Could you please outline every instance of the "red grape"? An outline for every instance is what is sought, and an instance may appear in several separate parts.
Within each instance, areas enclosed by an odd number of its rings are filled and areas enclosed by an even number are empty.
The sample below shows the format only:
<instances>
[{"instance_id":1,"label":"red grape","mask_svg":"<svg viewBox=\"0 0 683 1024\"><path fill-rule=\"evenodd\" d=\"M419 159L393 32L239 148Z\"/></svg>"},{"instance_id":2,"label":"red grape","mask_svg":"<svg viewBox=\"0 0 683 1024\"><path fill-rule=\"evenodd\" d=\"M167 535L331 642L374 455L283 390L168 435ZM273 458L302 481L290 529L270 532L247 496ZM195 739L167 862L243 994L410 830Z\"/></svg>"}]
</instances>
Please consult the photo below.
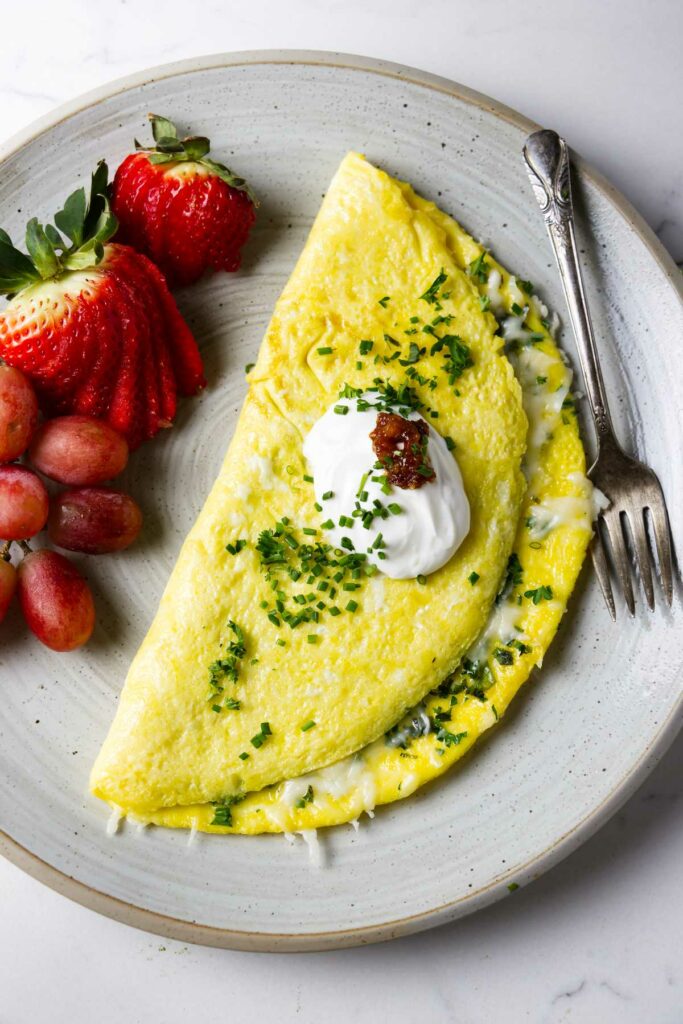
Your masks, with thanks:
<instances>
[{"instance_id":1,"label":"red grape","mask_svg":"<svg viewBox=\"0 0 683 1024\"><path fill-rule=\"evenodd\" d=\"M52 498L47 532L54 543L65 549L92 554L98 554L119 551L129 546L139 534L142 524L142 513L136 502L125 493L108 488L96 488L92 487L65 491Z\"/></svg>"},{"instance_id":2,"label":"red grape","mask_svg":"<svg viewBox=\"0 0 683 1024\"><path fill-rule=\"evenodd\" d=\"M55 651L70 651L84 644L92 634L95 621L95 613L92 593L87 583L75 567L65 556L46 549L29 553L18 566L18 599L28 626L41 642Z\"/></svg>"},{"instance_id":3,"label":"red grape","mask_svg":"<svg viewBox=\"0 0 683 1024\"><path fill-rule=\"evenodd\" d=\"M30 538L40 531L45 525L49 509L48 493L42 481L33 471L23 466L15 465L0 466L0 538L7 540L16 540Z\"/></svg>"},{"instance_id":4,"label":"red grape","mask_svg":"<svg viewBox=\"0 0 683 1024\"><path fill-rule=\"evenodd\" d=\"M38 402L31 384L21 371L16 368L0 364L0 463L10 462L24 453L35 430L38 418Z\"/></svg>"},{"instance_id":5,"label":"red grape","mask_svg":"<svg viewBox=\"0 0 683 1024\"><path fill-rule=\"evenodd\" d=\"M61 483L78 486L99 484L118 475L126 466L129 452L126 440L108 424L93 417L81 415L69 415L47 421L41 425L30 446L29 457L36 468L45 475Z\"/></svg>"},{"instance_id":6,"label":"red grape","mask_svg":"<svg viewBox=\"0 0 683 1024\"><path fill-rule=\"evenodd\" d=\"M11 601L17 584L17 574L15 568L10 562L0 558L0 623L4 617Z\"/></svg>"}]
</instances>

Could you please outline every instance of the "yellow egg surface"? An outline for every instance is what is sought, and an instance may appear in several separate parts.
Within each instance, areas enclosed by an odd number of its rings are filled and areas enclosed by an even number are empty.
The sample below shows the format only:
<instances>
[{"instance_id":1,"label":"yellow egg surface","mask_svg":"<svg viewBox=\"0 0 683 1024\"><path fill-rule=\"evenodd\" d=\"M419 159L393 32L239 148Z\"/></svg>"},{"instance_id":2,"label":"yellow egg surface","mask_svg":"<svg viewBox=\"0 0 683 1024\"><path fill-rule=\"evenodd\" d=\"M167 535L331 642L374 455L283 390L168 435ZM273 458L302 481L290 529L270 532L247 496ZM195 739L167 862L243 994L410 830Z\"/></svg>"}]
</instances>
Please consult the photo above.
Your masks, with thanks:
<instances>
[{"instance_id":1,"label":"yellow egg surface","mask_svg":"<svg viewBox=\"0 0 683 1024\"><path fill-rule=\"evenodd\" d=\"M528 282L519 282L452 220L403 186L407 200L432 216L447 234L452 255L477 285L483 305L496 312L508 337L508 352L520 382L529 423L525 470L529 483L518 523L507 586L491 612L485 629L455 671L393 729L357 754L319 771L272 786L233 805L179 807L147 818L151 823L214 832L296 832L353 821L376 806L404 798L449 769L471 748L479 736L497 723L534 667L540 667L558 626L579 573L592 532L593 491L585 475L585 458L570 390L572 375L550 333L547 315ZM231 826L220 826L217 821L231 821Z\"/></svg>"},{"instance_id":2,"label":"yellow egg surface","mask_svg":"<svg viewBox=\"0 0 683 1024\"><path fill-rule=\"evenodd\" d=\"M250 378L250 387L221 472L182 549L149 632L131 666L114 722L90 776L93 793L143 818L161 810L231 800L334 763L378 740L411 708L453 671L486 624L510 554L525 488L521 465L528 430L520 388L493 318L483 310L476 281L458 262L448 235L454 223L358 155L351 154L340 164L300 259L278 303ZM471 509L471 531L450 561L426 580L395 580L367 571L361 555L329 549L302 453L302 438L346 386L386 390L408 386L424 409L438 413L438 432L451 437ZM455 329L472 362L454 380L442 348L430 346ZM425 342L418 366L409 361L416 334ZM267 561L273 551L283 553L278 567ZM362 341L373 343L363 357Z\"/></svg>"}]
</instances>

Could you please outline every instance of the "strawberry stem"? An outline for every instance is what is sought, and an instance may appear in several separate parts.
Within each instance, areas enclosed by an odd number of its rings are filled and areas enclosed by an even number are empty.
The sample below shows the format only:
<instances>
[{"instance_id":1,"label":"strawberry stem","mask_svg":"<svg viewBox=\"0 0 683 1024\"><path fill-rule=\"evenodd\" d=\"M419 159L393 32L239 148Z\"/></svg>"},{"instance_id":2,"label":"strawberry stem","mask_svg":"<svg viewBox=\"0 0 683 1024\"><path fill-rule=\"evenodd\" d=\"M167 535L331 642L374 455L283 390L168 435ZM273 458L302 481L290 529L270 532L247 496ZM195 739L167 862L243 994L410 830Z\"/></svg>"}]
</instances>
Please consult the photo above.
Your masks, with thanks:
<instances>
[{"instance_id":1,"label":"strawberry stem","mask_svg":"<svg viewBox=\"0 0 683 1024\"><path fill-rule=\"evenodd\" d=\"M180 139L175 124L167 118L151 113L147 116L150 120L155 146L148 147L134 139L136 150L146 153L150 162L155 165L188 162L198 163L233 188L246 193L256 207L258 202L246 181L232 172L227 166L207 158L210 151L210 140L203 136L190 136Z\"/></svg>"}]
</instances>

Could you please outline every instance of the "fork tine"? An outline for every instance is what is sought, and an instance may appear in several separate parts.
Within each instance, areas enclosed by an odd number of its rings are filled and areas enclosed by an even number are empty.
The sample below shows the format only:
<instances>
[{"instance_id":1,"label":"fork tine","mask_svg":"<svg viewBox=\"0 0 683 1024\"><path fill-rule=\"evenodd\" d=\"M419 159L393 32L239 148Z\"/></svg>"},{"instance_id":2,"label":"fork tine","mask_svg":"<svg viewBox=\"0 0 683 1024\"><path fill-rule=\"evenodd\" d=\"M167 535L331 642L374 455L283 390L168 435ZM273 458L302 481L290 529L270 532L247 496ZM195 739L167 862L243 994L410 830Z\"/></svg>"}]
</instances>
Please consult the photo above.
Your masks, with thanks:
<instances>
[{"instance_id":1,"label":"fork tine","mask_svg":"<svg viewBox=\"0 0 683 1024\"><path fill-rule=\"evenodd\" d=\"M635 508L632 515L625 513L623 514L629 524L637 561L639 573L649 609L654 612L654 593L651 569L651 558L647 535L645 527L644 511L639 508Z\"/></svg>"},{"instance_id":2,"label":"fork tine","mask_svg":"<svg viewBox=\"0 0 683 1024\"><path fill-rule=\"evenodd\" d=\"M658 552L659 565L662 587L667 604L671 607L673 594L673 577L671 544L668 517L661 488L656 499L650 502L649 510Z\"/></svg>"},{"instance_id":3,"label":"fork tine","mask_svg":"<svg viewBox=\"0 0 683 1024\"><path fill-rule=\"evenodd\" d=\"M591 553L594 569L602 591L604 599L613 621L616 621L616 612L610 579L609 570L603 546L603 541L600 532L599 526L596 522L596 531L591 544Z\"/></svg>"},{"instance_id":4,"label":"fork tine","mask_svg":"<svg viewBox=\"0 0 683 1024\"><path fill-rule=\"evenodd\" d=\"M610 540L613 560L622 588L626 604L632 618L635 614L635 602L632 583L631 570L623 529L620 512L613 509L608 509L606 514L602 514L601 519L607 531Z\"/></svg>"}]
</instances>

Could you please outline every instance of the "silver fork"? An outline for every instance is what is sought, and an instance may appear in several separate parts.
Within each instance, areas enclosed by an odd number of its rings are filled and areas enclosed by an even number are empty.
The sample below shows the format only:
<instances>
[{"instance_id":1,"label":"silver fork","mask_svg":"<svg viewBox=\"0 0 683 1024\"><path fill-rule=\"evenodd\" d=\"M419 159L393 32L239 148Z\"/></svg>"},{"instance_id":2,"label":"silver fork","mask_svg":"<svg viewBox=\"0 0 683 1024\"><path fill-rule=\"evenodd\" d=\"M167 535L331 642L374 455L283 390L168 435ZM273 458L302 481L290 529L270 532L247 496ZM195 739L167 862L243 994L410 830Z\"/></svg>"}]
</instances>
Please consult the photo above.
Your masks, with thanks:
<instances>
[{"instance_id":1,"label":"silver fork","mask_svg":"<svg viewBox=\"0 0 683 1024\"><path fill-rule=\"evenodd\" d=\"M630 615L634 615L635 603L632 567L635 562L649 608L653 611L655 600L652 573L658 573L647 523L648 515L657 549L661 587L667 604L671 605L673 589L672 548L666 504L658 478L649 467L624 452L614 433L578 260L574 230L569 158L566 143L554 131L542 130L528 136L523 152L533 190L543 213L556 258L573 327L596 432L598 455L588 474L593 483L609 499L610 505L599 513L591 551L594 567L612 618L617 619L608 563L613 563Z\"/></svg>"}]
</instances>

